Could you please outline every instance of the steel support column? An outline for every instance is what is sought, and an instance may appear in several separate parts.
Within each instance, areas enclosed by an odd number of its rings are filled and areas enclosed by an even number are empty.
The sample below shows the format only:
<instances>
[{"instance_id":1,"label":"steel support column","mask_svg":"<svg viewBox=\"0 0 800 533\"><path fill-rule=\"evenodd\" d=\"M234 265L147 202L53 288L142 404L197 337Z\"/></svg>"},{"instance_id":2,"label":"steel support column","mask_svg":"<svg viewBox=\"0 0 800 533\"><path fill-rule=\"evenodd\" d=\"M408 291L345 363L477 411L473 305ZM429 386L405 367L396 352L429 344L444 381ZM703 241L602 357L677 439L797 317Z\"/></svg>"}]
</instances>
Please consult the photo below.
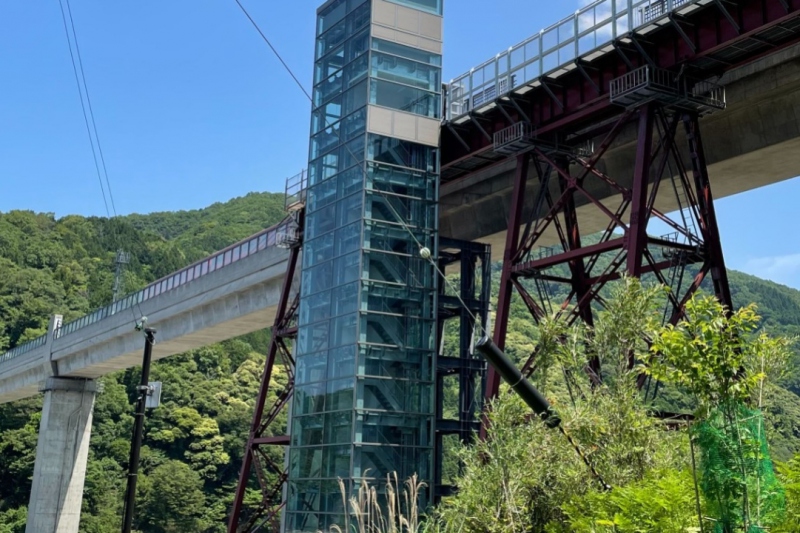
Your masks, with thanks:
<instances>
[{"instance_id":1,"label":"steel support column","mask_svg":"<svg viewBox=\"0 0 800 533\"><path fill-rule=\"evenodd\" d=\"M530 154L518 155L512 200L500 283L493 337L495 344L504 351L505 345L513 286L512 269L515 257L518 255L520 230L523 223L523 212L525 201L525 190L527 186ZM490 366L487 377L486 394L487 400L496 397L499 391L501 376ZM480 436L483 440L486 436L486 419L484 414L484 422L481 427Z\"/></svg>"},{"instance_id":2,"label":"steel support column","mask_svg":"<svg viewBox=\"0 0 800 533\"><path fill-rule=\"evenodd\" d=\"M271 339L257 399L234 500L228 524L228 533L246 533L263 530L262 526L270 524L274 533L278 531L281 511L285 504L283 492L287 477L284 465L277 465L265 454L267 446L287 447L289 443L289 437L269 437L267 431L290 402L294 387L294 362L287 342L296 337L296 329L293 324L297 310L299 294L293 287L301 250L301 240L291 247L281 293L271 334ZM272 405L268 405L268 399L274 367L280 361L287 367L289 377L288 382ZM255 510L246 510L244 506L245 494L254 473L263 497L260 504ZM298 225L298 235L303 236L304 214L302 209L295 214ZM273 482L267 479L267 473L277 476Z\"/></svg>"},{"instance_id":3,"label":"steel support column","mask_svg":"<svg viewBox=\"0 0 800 533\"><path fill-rule=\"evenodd\" d=\"M638 141L632 188L632 197L630 223L630 230L626 236L627 266L627 273L632 276L641 277L645 251L647 244L647 227L649 219L647 208L648 190L652 156L653 122L653 104L646 104L639 111L639 118Z\"/></svg>"},{"instance_id":4,"label":"steel support column","mask_svg":"<svg viewBox=\"0 0 800 533\"><path fill-rule=\"evenodd\" d=\"M710 184L707 165L699 125L699 120L697 114L685 113L683 119L692 161L692 167L703 236L708 252L708 262L717 298L732 311L732 298L722 249L720 236Z\"/></svg>"}]
</instances>

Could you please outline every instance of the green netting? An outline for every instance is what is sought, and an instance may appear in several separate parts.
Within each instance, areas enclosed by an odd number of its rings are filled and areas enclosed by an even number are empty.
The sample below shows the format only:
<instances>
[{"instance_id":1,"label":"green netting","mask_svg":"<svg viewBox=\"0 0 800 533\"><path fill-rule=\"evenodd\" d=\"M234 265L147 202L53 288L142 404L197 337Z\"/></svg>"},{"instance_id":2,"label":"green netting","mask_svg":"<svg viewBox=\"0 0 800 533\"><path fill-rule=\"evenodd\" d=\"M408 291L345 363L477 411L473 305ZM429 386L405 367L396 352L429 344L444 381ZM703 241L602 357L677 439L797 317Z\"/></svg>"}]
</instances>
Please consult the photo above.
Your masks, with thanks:
<instances>
[{"instance_id":1,"label":"green netting","mask_svg":"<svg viewBox=\"0 0 800 533\"><path fill-rule=\"evenodd\" d=\"M769 455L761 411L749 409L740 403L732 403L720 407L711 412L708 418L693 427L692 435L698 447L700 457L698 473L698 479L706 504L707 516L714 521L714 533L726 533L741 532L753 533L765 531L771 526L780 523L785 512L785 499L783 490L775 475L773 465Z\"/></svg>"}]
</instances>

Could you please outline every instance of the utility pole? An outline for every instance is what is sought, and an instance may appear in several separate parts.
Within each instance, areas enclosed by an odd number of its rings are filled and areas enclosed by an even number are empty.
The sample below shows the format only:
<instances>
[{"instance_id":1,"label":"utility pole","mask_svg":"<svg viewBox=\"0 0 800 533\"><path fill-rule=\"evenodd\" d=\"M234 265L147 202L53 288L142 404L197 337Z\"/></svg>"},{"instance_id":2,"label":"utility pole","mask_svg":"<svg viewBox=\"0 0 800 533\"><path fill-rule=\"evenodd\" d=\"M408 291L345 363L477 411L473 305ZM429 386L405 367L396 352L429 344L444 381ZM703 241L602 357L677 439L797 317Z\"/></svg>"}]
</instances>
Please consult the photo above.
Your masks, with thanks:
<instances>
[{"instance_id":1,"label":"utility pole","mask_svg":"<svg viewBox=\"0 0 800 533\"><path fill-rule=\"evenodd\" d=\"M149 379L152 351L155 340L156 329L144 327L144 321L137 323L136 329L145 332L145 344L140 384L137 388L139 394L137 402L134 427L128 469L128 474L122 533L127 533L131 532L136 493L140 453L142 442L146 408L157 405L158 398L153 401L149 401L150 396L155 392L160 395L160 383L151 385Z\"/></svg>"},{"instance_id":2,"label":"utility pole","mask_svg":"<svg viewBox=\"0 0 800 533\"><path fill-rule=\"evenodd\" d=\"M123 283L123 278L126 266L130 263L130 253L119 249L116 253L115 262L115 275L113 289L113 302L119 301L123 295L124 286Z\"/></svg>"}]
</instances>

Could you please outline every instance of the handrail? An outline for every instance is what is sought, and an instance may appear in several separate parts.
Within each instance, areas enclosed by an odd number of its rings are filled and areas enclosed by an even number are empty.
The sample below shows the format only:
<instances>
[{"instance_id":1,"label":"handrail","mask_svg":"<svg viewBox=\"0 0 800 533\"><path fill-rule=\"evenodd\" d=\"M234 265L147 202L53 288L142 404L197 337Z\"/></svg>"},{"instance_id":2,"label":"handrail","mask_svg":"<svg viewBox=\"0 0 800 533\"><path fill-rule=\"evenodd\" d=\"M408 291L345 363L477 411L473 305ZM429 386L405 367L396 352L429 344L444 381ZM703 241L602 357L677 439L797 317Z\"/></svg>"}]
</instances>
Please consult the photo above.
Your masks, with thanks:
<instances>
[{"instance_id":1,"label":"handrail","mask_svg":"<svg viewBox=\"0 0 800 533\"><path fill-rule=\"evenodd\" d=\"M29 352L36 348L46 345L47 334L44 334L33 340L17 346L0 355L0 365L19 356Z\"/></svg>"},{"instance_id":2,"label":"handrail","mask_svg":"<svg viewBox=\"0 0 800 533\"><path fill-rule=\"evenodd\" d=\"M556 76L578 58L593 59L598 51L619 37L632 31L651 26L652 22L688 4L697 4L701 0L596 0L578 11L503 52L473 68L468 72L453 79L446 87L446 121L453 121L495 101L513 90L521 91L538 79L547 76Z\"/></svg>"},{"instance_id":3,"label":"handrail","mask_svg":"<svg viewBox=\"0 0 800 533\"><path fill-rule=\"evenodd\" d=\"M278 244L277 235L295 224L293 217L288 217L279 223L217 252L180 270L151 283L142 289L123 297L119 300L75 320L63 324L52 333L55 340L74 333L86 327L115 314L129 309L155 297L175 289L203 276L226 267L240 260ZM33 340L15 347L0 355L0 365L46 344L47 333Z\"/></svg>"}]
</instances>

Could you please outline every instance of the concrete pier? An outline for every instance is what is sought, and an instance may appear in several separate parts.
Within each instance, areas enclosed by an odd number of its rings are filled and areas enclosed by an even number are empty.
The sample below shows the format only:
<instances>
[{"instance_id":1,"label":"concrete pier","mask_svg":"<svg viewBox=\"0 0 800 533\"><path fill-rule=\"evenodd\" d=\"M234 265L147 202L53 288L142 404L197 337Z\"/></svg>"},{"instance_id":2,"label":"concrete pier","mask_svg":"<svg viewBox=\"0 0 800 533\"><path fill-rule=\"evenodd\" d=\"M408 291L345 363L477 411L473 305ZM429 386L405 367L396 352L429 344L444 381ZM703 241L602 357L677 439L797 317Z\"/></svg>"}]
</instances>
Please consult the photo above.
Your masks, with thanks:
<instances>
[{"instance_id":1,"label":"concrete pier","mask_svg":"<svg viewBox=\"0 0 800 533\"><path fill-rule=\"evenodd\" d=\"M94 380L52 377L47 380L43 389L44 403L39 433L28 514L26 533L78 533L80 517L96 389L96 384Z\"/></svg>"}]
</instances>

